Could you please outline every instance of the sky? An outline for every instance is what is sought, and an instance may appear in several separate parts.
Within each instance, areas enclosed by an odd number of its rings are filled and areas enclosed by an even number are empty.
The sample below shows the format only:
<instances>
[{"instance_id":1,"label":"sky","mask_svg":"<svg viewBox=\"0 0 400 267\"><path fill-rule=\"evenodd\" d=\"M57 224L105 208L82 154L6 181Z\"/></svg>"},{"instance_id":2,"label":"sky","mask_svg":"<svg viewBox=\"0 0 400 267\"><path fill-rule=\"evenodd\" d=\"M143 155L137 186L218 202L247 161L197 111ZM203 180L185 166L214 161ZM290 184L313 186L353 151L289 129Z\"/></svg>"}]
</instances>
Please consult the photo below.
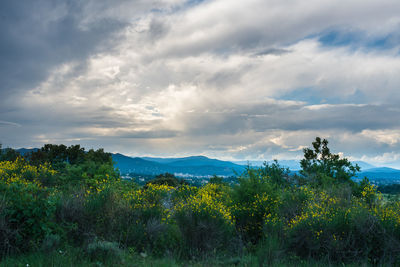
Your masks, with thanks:
<instances>
[{"instance_id":1,"label":"sky","mask_svg":"<svg viewBox=\"0 0 400 267\"><path fill-rule=\"evenodd\" d=\"M303 147L310 146L317 135L328 140L332 151L353 160L361 160L375 164L400 168L400 0L249 0L245 1L223 0L86 0L5 0L0 3L0 142L5 147L40 147L45 143L80 144L87 148L100 148L133 156L151 156L170 157L200 155L229 160L301 159Z\"/></svg>"}]
</instances>

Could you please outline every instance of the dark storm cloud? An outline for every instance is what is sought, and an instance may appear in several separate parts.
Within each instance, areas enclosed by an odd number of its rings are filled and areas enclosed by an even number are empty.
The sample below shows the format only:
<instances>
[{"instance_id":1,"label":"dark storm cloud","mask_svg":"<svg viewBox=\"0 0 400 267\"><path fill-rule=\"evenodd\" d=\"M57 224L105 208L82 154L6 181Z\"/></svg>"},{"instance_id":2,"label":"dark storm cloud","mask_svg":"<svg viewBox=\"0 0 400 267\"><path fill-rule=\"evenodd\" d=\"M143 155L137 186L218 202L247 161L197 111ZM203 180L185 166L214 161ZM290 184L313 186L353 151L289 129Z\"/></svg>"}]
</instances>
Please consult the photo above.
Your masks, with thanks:
<instances>
[{"instance_id":1,"label":"dark storm cloud","mask_svg":"<svg viewBox=\"0 0 400 267\"><path fill-rule=\"evenodd\" d=\"M400 111L392 110L389 106L366 105L333 105L323 106L315 109L309 107L305 107L298 109L276 109L272 112L268 111L268 115L252 116L252 128L258 131L264 131L268 129L279 129L295 131L300 130L340 129L352 132L359 132L365 129L387 129L400 127L400 123L396 120L400 115Z\"/></svg>"},{"instance_id":2,"label":"dark storm cloud","mask_svg":"<svg viewBox=\"0 0 400 267\"><path fill-rule=\"evenodd\" d=\"M396 119L400 117L400 111L390 106L376 105L324 105L308 106L304 104L287 104L279 103L252 104L232 107L228 110L217 110L205 113L189 114L186 119L192 134L197 135L207 134L208 135L213 135L217 133L226 134L233 134L242 133L247 131L264 132L272 130L293 131L316 131L329 129L342 130L347 132L358 133L366 129L372 130L383 129L393 129L400 128L400 122ZM196 124L191 124L190 121L196 121Z\"/></svg>"},{"instance_id":3,"label":"dark storm cloud","mask_svg":"<svg viewBox=\"0 0 400 267\"><path fill-rule=\"evenodd\" d=\"M82 28L81 22L85 17L84 9L85 1L68 1L22 0L20 1L2 1L0 11L0 70L0 81L0 95L2 99L20 90L31 89L46 77L51 68L61 63L76 60L82 61L90 54L101 48L104 43L114 39L109 38L126 24L111 18L100 20L86 28Z\"/></svg>"},{"instance_id":4,"label":"dark storm cloud","mask_svg":"<svg viewBox=\"0 0 400 267\"><path fill-rule=\"evenodd\" d=\"M167 34L169 30L169 25L163 22L162 20L163 19L153 18L149 26L149 29L146 31L149 37L150 41L154 42L155 41L161 38Z\"/></svg>"},{"instance_id":5,"label":"dark storm cloud","mask_svg":"<svg viewBox=\"0 0 400 267\"><path fill-rule=\"evenodd\" d=\"M176 131L157 129L159 130L147 131L126 131L118 132L112 136L114 137L112 138L121 138L142 139L150 139L167 138L176 137L180 134Z\"/></svg>"}]
</instances>

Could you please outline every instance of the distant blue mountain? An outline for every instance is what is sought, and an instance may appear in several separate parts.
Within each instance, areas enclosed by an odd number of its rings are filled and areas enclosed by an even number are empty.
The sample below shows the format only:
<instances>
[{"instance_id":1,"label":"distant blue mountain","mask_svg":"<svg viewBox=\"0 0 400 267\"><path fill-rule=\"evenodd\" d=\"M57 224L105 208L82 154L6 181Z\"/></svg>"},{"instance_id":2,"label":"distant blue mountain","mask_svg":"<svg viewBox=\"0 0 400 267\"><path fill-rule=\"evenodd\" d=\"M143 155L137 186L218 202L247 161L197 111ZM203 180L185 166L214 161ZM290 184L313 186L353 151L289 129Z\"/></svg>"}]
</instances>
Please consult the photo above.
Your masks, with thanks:
<instances>
[{"instance_id":1,"label":"distant blue mountain","mask_svg":"<svg viewBox=\"0 0 400 267\"><path fill-rule=\"evenodd\" d=\"M211 166L222 167L237 168L241 168L243 167L239 165L228 161L220 161L222 160L213 159L203 156L189 156L191 157L175 158L159 158L143 157L143 159L160 163L167 164L171 166L177 166L181 167L188 166Z\"/></svg>"},{"instance_id":2,"label":"distant blue mountain","mask_svg":"<svg viewBox=\"0 0 400 267\"><path fill-rule=\"evenodd\" d=\"M355 161L351 163L356 164L361 168L361 172L362 171L369 169L376 168L376 166L375 166L363 161Z\"/></svg>"},{"instance_id":3,"label":"distant blue mountain","mask_svg":"<svg viewBox=\"0 0 400 267\"><path fill-rule=\"evenodd\" d=\"M245 167L230 162L207 158L203 156L199 156L180 158L151 158L147 157L143 158L134 158L122 155L123 154L112 154L113 159L117 168L123 173L150 174L155 175L167 172L179 175L204 176L220 175L221 176L231 176L244 171Z\"/></svg>"},{"instance_id":4,"label":"distant blue mountain","mask_svg":"<svg viewBox=\"0 0 400 267\"><path fill-rule=\"evenodd\" d=\"M361 179L365 177L366 177L372 181L389 180L396 180L400 182L400 170L386 167L380 167L378 168L374 168L368 169L359 173L357 176L357 178Z\"/></svg>"},{"instance_id":5,"label":"distant blue mountain","mask_svg":"<svg viewBox=\"0 0 400 267\"><path fill-rule=\"evenodd\" d=\"M17 149L15 150L23 156L28 153L33 152L35 152L39 150L38 148L29 148L31 149L23 148L19 148L21 149Z\"/></svg>"},{"instance_id":6,"label":"distant blue mountain","mask_svg":"<svg viewBox=\"0 0 400 267\"><path fill-rule=\"evenodd\" d=\"M142 159L150 161L159 163L166 164L173 162L180 159L181 158L165 158L149 157L141 157Z\"/></svg>"},{"instance_id":7,"label":"distant blue mountain","mask_svg":"<svg viewBox=\"0 0 400 267\"><path fill-rule=\"evenodd\" d=\"M300 170L301 168L300 164L300 160L279 160L278 163L283 167L289 168L289 169L293 171ZM234 161L234 163L247 166L248 162L251 166L256 167L263 166L264 162L270 164L274 161ZM373 168L377 167L375 166L363 161L354 161L353 164L357 164L361 169L361 171Z\"/></svg>"},{"instance_id":8,"label":"distant blue mountain","mask_svg":"<svg viewBox=\"0 0 400 267\"><path fill-rule=\"evenodd\" d=\"M400 172L400 170L392 168L386 167L374 167L376 168L371 168L364 172L377 173L396 173Z\"/></svg>"},{"instance_id":9,"label":"distant blue mountain","mask_svg":"<svg viewBox=\"0 0 400 267\"><path fill-rule=\"evenodd\" d=\"M203 156L197 156L178 158L158 158L152 157L134 158L125 156L121 154L113 154L113 158L116 163L116 167L118 167L122 173L154 174L158 174L166 172L192 175L195 176L201 176L214 175L229 176L242 173L248 164L253 167L263 166L264 161L236 161L235 163L227 161L223 161L215 159L211 159ZM366 177L373 181L388 179L400 180L400 170L384 167L376 167L368 163L361 161L355 161L354 164L358 164L360 166L361 170L356 177L357 180ZM277 162L283 167L289 168L293 173L297 173L301 168L298 160L282 160ZM266 162L270 164L273 162L271 161Z\"/></svg>"},{"instance_id":10,"label":"distant blue mountain","mask_svg":"<svg viewBox=\"0 0 400 267\"><path fill-rule=\"evenodd\" d=\"M280 166L287 168L294 171L295 170L299 170L301 169L299 161L295 160L279 160L278 162ZM270 164L274 162L275 161L257 161L252 160L248 161L234 161L234 163L239 164L245 166L249 165L253 167L259 167L264 166L264 163Z\"/></svg>"}]
</instances>

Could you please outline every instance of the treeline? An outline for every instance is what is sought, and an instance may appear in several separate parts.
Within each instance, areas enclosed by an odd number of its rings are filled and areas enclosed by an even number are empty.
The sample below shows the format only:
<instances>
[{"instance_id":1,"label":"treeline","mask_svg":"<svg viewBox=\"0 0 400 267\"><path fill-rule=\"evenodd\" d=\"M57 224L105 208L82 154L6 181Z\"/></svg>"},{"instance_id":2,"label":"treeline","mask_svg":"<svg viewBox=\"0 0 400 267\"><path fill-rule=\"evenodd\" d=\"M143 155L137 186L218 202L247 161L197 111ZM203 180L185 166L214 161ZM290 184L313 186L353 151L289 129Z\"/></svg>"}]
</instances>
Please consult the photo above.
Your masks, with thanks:
<instances>
[{"instance_id":1,"label":"treeline","mask_svg":"<svg viewBox=\"0 0 400 267\"><path fill-rule=\"evenodd\" d=\"M55 171L56 175L38 178L41 185L45 187L56 187L65 191L67 186L74 190L77 187L83 187L102 179L106 177L110 180L119 180L119 172L114 168L111 154L106 152L102 149L95 150L91 149L87 151L79 145L73 145L68 147L64 145L60 145L46 144L40 149L26 153L22 156L15 150L8 148L2 150L0 145L0 161L17 162L22 165L27 165L38 168L45 167Z\"/></svg>"},{"instance_id":2,"label":"treeline","mask_svg":"<svg viewBox=\"0 0 400 267\"><path fill-rule=\"evenodd\" d=\"M288 264L293 265L307 261L334 263L379 264L400 265L400 201L385 199L367 179L357 184L350 179L359 171L359 167L333 153L328 149L328 141L317 138L311 147L304 149L304 158L301 162L302 169L299 175L290 175L289 170L281 167L278 162L255 169L249 168L238 178L238 184L230 185L221 178L214 176L207 185L200 187L192 186L170 174L161 175L142 186L130 181L121 180L118 172L113 167L111 155L101 150L85 150L79 146L48 145L23 157L15 156L12 151L2 151L0 166L0 254L3 260L34 251L44 253L76 248L88 259L94 262L111 262L115 265L124 263L128 254L150 256L186 261L201 261L211 258L222 259L221 265L245 265L249 256L256 259L256 265Z\"/></svg>"},{"instance_id":3,"label":"treeline","mask_svg":"<svg viewBox=\"0 0 400 267\"><path fill-rule=\"evenodd\" d=\"M387 184L383 185L379 185L378 187L378 191L382 193L396 195L400 195L400 184Z\"/></svg>"}]
</instances>

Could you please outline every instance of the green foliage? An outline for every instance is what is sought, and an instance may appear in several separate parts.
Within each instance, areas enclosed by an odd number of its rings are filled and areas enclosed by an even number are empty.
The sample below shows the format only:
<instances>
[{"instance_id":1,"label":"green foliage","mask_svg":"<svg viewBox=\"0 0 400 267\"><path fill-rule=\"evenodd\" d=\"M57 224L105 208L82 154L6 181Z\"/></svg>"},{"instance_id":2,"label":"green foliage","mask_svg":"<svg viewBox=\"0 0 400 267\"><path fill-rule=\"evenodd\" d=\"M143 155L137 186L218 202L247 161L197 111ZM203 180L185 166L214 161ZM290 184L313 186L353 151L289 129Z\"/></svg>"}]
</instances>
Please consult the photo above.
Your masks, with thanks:
<instances>
[{"instance_id":1,"label":"green foliage","mask_svg":"<svg viewBox=\"0 0 400 267\"><path fill-rule=\"evenodd\" d=\"M45 144L40 150L29 153L27 156L31 164L38 166L38 165L46 163L50 163L54 168L58 170L62 170L68 163L73 165L81 163L84 161L85 155L84 148L81 148L80 145L75 145L68 147L64 145Z\"/></svg>"},{"instance_id":2,"label":"green foliage","mask_svg":"<svg viewBox=\"0 0 400 267\"><path fill-rule=\"evenodd\" d=\"M351 179L360 169L358 165L354 165L345 158L340 158L339 154L332 154L329 149L327 140L316 137L316 140L312 144L313 148L304 148L304 158L300 162L302 169L301 174L307 177L310 181L312 183L318 186L335 182L343 183L342 182L352 183Z\"/></svg>"},{"instance_id":3,"label":"green foliage","mask_svg":"<svg viewBox=\"0 0 400 267\"><path fill-rule=\"evenodd\" d=\"M391 221L391 227L385 227L386 214L394 212L394 210L376 202L371 203L370 198L373 195L375 200L379 198L373 186L366 186L362 192L362 197L358 199L354 197L347 201L336 195L331 195L323 191L311 190L307 188L302 188L309 196L302 212L290 221L287 228L289 247L302 257L310 257L319 259L327 257L332 261L339 262L353 262L361 260L376 263L393 263L397 261L395 253L398 249L393 247L393 241L394 233L399 230L399 222ZM392 219L399 218L398 215L393 214ZM387 231L390 231L392 237L387 236Z\"/></svg>"},{"instance_id":4,"label":"green foliage","mask_svg":"<svg viewBox=\"0 0 400 267\"><path fill-rule=\"evenodd\" d=\"M182 234L183 243L181 252L183 257L203 257L213 252L232 249L234 242L233 237L234 227L230 210L226 205L230 200L228 187L216 184L208 184L176 205L173 218L178 226Z\"/></svg>"},{"instance_id":5,"label":"green foliage","mask_svg":"<svg viewBox=\"0 0 400 267\"><path fill-rule=\"evenodd\" d=\"M91 149L87 152L78 145L73 145L68 147L64 145L45 144L40 150L29 153L26 157L28 161L31 165L38 166L49 164L57 171L57 186L64 190L75 187L89 187L91 190L96 189L97 184L105 179L112 181L119 180L119 174L113 165L111 154L106 152L102 149L95 150Z\"/></svg>"},{"instance_id":6,"label":"green foliage","mask_svg":"<svg viewBox=\"0 0 400 267\"><path fill-rule=\"evenodd\" d=\"M18 152L13 149L9 148L2 149L2 144L0 144L0 161L15 161L21 155Z\"/></svg>"},{"instance_id":7,"label":"green foliage","mask_svg":"<svg viewBox=\"0 0 400 267\"><path fill-rule=\"evenodd\" d=\"M45 236L53 231L55 227L53 216L55 207L49 195L50 191L42 188L36 184L32 183L15 183L7 184L0 181L0 197L1 201L0 216L0 234L2 242L0 245L0 254L6 254L12 252L17 252L26 251L33 248L40 247L41 242Z\"/></svg>"},{"instance_id":8,"label":"green foliage","mask_svg":"<svg viewBox=\"0 0 400 267\"><path fill-rule=\"evenodd\" d=\"M43 240L41 247L41 250L47 253L48 253L55 250L60 246L61 242L61 237L57 234L48 233Z\"/></svg>"},{"instance_id":9,"label":"green foliage","mask_svg":"<svg viewBox=\"0 0 400 267\"><path fill-rule=\"evenodd\" d=\"M259 266L272 266L275 262L279 262L279 260L283 258L284 248L281 239L276 235L271 235L266 238L260 242L260 243L257 247L255 253L257 257Z\"/></svg>"},{"instance_id":10,"label":"green foliage","mask_svg":"<svg viewBox=\"0 0 400 267\"><path fill-rule=\"evenodd\" d=\"M216 175L215 175L209 179L209 183L212 184L225 184L225 183L222 177L220 177Z\"/></svg>"},{"instance_id":11,"label":"green foliage","mask_svg":"<svg viewBox=\"0 0 400 267\"><path fill-rule=\"evenodd\" d=\"M91 242L87 247L86 252L91 260L94 261L99 261L103 262L111 258L116 263L121 262L122 258L122 252L117 243L113 242L96 240L96 241Z\"/></svg>"},{"instance_id":12,"label":"green foliage","mask_svg":"<svg viewBox=\"0 0 400 267\"><path fill-rule=\"evenodd\" d=\"M280 187L285 187L291 184L292 177L290 176L290 172L289 168L281 167L277 160L273 160L275 161L271 164L269 164L265 162L264 163L263 167L259 169L260 175L264 177L268 177L272 184L276 185Z\"/></svg>"},{"instance_id":13,"label":"green foliage","mask_svg":"<svg viewBox=\"0 0 400 267\"><path fill-rule=\"evenodd\" d=\"M301 190L295 186L291 188L286 188L281 192L280 196L281 200L278 206L278 218L287 224L288 223L302 212L305 205L308 200L309 200L310 196L305 190Z\"/></svg>"},{"instance_id":14,"label":"green foliage","mask_svg":"<svg viewBox=\"0 0 400 267\"><path fill-rule=\"evenodd\" d=\"M6 161L0 162L0 180L8 184L17 183L25 183L32 182L41 185L47 186L56 184L56 173L49 164L34 166L29 165L23 158L19 157L14 161Z\"/></svg>"},{"instance_id":15,"label":"green foliage","mask_svg":"<svg viewBox=\"0 0 400 267\"><path fill-rule=\"evenodd\" d=\"M263 235L263 228L265 221L270 219L276 216L279 199L279 192L276 185L271 180L269 176L264 176L265 172L265 169L257 170L249 169L238 179L240 184L234 186L232 194L232 213L234 217L238 231L242 234L245 241L248 242L257 243Z\"/></svg>"},{"instance_id":16,"label":"green foliage","mask_svg":"<svg viewBox=\"0 0 400 267\"><path fill-rule=\"evenodd\" d=\"M378 190L379 192L394 195L400 195L400 184L390 184L386 185L380 185L378 186Z\"/></svg>"},{"instance_id":17,"label":"green foliage","mask_svg":"<svg viewBox=\"0 0 400 267\"><path fill-rule=\"evenodd\" d=\"M185 184L189 184L182 179L179 179L174 176L176 175L174 175L170 173L165 173L163 174L157 175L155 178L147 182L146 181L145 187L146 187L150 184L165 185L173 187L176 187Z\"/></svg>"},{"instance_id":18,"label":"green foliage","mask_svg":"<svg viewBox=\"0 0 400 267\"><path fill-rule=\"evenodd\" d=\"M211 266L241 265L248 266L278 265L297 266L340 263L366 263L396 266L400 264L400 204L399 200L383 197L366 178L359 185L349 180L358 168L348 161L330 153L327 141L317 138L312 149L305 150L305 158L302 162L302 177L294 177L276 161L257 169L249 168L238 179L238 183L231 186L218 177L211 178L209 183L200 187L189 186L170 174L164 174L142 187L130 181L120 181L118 173L113 167L110 155L102 150L84 152L80 146L47 145L27 160L18 157L14 160L0 161L0 253L5 260L12 259L9 255L41 251L35 256L42 257L43 262L53 256L53 263L46 264L95 266L102 265L118 265L133 262L147 266L146 258L159 257L181 259L195 263L194 259ZM74 253L74 247L86 252L76 259L67 261L63 247ZM10 261L10 266L21 264L17 261ZM26 260L36 262L27 256ZM44 258L40 252L49 256Z\"/></svg>"}]
</instances>

